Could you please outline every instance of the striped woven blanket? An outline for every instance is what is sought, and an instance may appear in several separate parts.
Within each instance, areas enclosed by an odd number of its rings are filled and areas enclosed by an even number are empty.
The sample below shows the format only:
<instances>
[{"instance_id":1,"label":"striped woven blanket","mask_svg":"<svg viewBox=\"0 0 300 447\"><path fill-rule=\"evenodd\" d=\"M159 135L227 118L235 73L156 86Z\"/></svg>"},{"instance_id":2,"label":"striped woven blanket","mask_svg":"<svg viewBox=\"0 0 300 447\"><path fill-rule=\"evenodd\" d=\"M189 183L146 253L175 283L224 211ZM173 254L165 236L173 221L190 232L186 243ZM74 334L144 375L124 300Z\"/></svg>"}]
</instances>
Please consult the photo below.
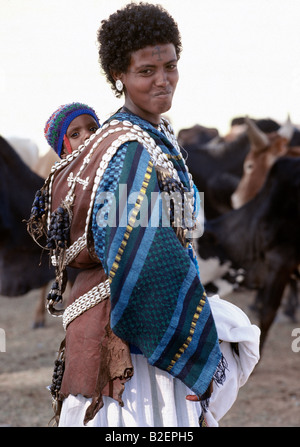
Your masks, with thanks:
<instances>
[{"instance_id":1,"label":"striped woven blanket","mask_svg":"<svg viewBox=\"0 0 300 447\"><path fill-rule=\"evenodd\" d=\"M163 225L165 209L161 204L161 192L155 167L148 152L142 144L136 141L132 141L121 146L111 161L99 186L94 205L92 227L96 251L111 282L111 326L116 335L137 347L147 358L150 364L167 371L179 379L198 395L204 395L217 370L221 360L221 353L216 329L209 304L194 263L189 254L188 248L183 247L171 226ZM135 117L120 113L111 118L136 120L139 126L146 130L173 163L184 186L189 188L188 176L177 150L164 135L145 122Z\"/></svg>"}]
</instances>

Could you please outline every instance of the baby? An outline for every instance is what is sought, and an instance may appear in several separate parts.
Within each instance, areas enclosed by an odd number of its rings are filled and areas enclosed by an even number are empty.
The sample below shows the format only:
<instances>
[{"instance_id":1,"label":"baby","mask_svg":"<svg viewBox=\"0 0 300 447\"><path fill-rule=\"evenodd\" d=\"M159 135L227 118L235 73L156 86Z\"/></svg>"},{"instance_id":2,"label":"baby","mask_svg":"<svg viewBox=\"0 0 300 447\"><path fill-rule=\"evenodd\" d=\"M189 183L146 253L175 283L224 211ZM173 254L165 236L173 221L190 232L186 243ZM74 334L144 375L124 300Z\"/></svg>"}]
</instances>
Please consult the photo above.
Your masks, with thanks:
<instances>
[{"instance_id":1,"label":"baby","mask_svg":"<svg viewBox=\"0 0 300 447\"><path fill-rule=\"evenodd\" d=\"M81 145L100 127L100 122L94 110L90 107L84 104L77 102L72 103L60 106L50 117L46 123L44 133L49 145L53 148L60 158L64 158L73 151L77 149Z\"/></svg>"}]
</instances>

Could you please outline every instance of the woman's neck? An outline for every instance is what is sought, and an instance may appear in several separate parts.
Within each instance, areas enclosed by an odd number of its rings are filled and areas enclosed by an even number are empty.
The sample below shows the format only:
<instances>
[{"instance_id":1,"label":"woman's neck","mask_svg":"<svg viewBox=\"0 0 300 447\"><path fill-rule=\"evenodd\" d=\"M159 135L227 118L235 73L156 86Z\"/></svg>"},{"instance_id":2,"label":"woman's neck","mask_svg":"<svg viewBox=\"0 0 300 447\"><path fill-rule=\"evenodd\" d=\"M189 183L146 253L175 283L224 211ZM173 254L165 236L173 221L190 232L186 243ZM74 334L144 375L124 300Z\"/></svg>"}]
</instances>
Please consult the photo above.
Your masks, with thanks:
<instances>
[{"instance_id":1,"label":"woman's neck","mask_svg":"<svg viewBox=\"0 0 300 447\"><path fill-rule=\"evenodd\" d=\"M135 115L150 123L153 127L158 128L160 124L160 117L159 115L155 120L154 116L153 119L150 119L150 115L149 117L147 117L141 114L136 113L134 110L134 108L127 104L123 104L125 105L121 108L121 111L127 112L127 113Z\"/></svg>"}]
</instances>

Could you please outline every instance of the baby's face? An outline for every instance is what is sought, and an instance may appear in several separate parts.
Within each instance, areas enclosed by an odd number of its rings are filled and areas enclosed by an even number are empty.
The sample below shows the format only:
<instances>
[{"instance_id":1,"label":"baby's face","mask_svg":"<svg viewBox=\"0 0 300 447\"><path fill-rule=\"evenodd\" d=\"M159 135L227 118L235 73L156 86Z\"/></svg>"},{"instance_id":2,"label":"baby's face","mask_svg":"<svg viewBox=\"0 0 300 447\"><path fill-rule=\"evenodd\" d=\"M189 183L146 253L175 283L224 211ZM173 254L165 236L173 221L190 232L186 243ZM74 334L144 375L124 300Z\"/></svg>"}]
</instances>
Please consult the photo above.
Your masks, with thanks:
<instances>
[{"instance_id":1,"label":"baby's face","mask_svg":"<svg viewBox=\"0 0 300 447\"><path fill-rule=\"evenodd\" d=\"M81 145L94 133L95 133L99 126L96 121L92 116L87 114L83 114L76 117L70 124L67 130L66 135L71 147L72 151L76 150ZM64 142L61 157L64 158L68 153Z\"/></svg>"}]
</instances>

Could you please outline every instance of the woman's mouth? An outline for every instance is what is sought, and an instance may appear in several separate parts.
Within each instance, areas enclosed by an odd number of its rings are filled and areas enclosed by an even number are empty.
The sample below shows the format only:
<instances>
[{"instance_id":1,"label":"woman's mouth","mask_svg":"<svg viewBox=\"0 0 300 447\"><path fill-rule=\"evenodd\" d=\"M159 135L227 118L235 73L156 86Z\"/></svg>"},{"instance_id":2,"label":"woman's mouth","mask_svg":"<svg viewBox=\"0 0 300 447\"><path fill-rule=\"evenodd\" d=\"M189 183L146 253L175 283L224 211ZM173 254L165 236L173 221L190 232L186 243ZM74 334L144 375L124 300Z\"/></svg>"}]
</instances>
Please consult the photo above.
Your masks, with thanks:
<instances>
[{"instance_id":1,"label":"woman's mouth","mask_svg":"<svg viewBox=\"0 0 300 447\"><path fill-rule=\"evenodd\" d=\"M157 92L153 95L156 97L165 97L170 95L171 93L171 91L169 90L163 90L158 92Z\"/></svg>"}]
</instances>

